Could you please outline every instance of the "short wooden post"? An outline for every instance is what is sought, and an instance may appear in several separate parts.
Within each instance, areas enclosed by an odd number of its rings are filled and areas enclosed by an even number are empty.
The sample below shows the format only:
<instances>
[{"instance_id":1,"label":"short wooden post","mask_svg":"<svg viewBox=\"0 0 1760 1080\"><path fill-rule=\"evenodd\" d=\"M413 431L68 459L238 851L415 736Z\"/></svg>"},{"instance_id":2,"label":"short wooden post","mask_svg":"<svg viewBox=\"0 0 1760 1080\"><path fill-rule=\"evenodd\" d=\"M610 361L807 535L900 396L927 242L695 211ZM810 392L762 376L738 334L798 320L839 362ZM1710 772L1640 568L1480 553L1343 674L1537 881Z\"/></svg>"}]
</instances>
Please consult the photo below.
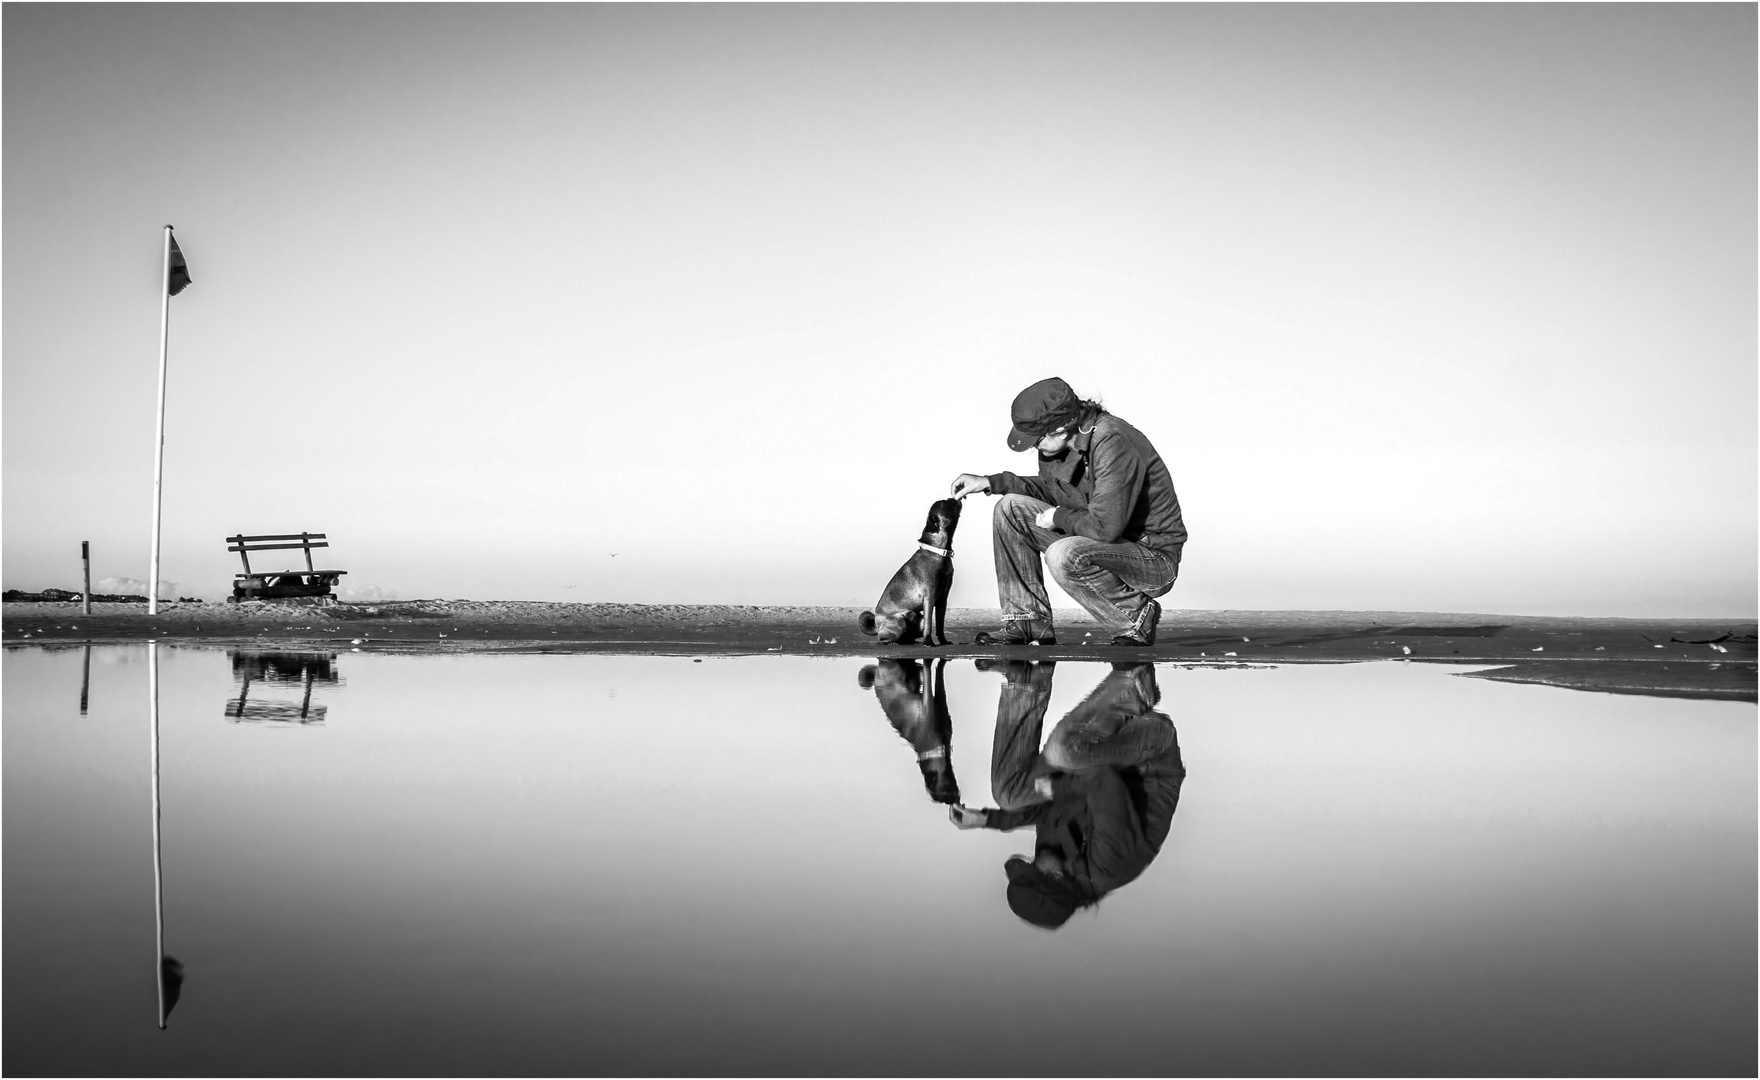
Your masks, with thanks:
<instances>
[{"instance_id":1,"label":"short wooden post","mask_svg":"<svg viewBox=\"0 0 1760 1080\"><path fill-rule=\"evenodd\" d=\"M84 575L84 587L82 595L82 614L91 615L91 581L89 547L89 541L82 541L82 559Z\"/></svg>"}]
</instances>

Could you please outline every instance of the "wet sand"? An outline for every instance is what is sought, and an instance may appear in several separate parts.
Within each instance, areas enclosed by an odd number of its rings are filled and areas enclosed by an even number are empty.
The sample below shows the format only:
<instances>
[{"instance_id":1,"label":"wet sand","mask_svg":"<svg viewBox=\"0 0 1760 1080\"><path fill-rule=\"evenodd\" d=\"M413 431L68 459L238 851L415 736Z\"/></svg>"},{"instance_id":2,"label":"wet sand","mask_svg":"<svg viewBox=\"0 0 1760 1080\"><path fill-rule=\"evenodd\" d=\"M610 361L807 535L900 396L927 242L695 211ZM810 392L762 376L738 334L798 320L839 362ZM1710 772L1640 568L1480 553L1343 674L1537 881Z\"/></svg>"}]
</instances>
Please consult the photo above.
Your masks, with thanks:
<instances>
[{"instance_id":1,"label":"wet sand","mask_svg":"<svg viewBox=\"0 0 1760 1080\"><path fill-rule=\"evenodd\" d=\"M1471 665L1473 677L1609 692L1756 701L1756 622L1752 620L1642 620L1397 612L1167 610L1153 648L1119 648L1081 611L1058 611L1058 645L1001 647L970 644L977 631L999 625L996 610L954 609L948 615L949 647L882 646L855 628L860 608L590 604L432 599L362 604L258 601L238 604L166 603L151 617L144 603L94 603L91 616L81 615L79 603L8 602L0 610L0 638L8 645L112 644L151 640L242 646L380 651L598 652L717 656L762 654L1126 660L1229 666L1275 663L1407 661Z\"/></svg>"}]
</instances>

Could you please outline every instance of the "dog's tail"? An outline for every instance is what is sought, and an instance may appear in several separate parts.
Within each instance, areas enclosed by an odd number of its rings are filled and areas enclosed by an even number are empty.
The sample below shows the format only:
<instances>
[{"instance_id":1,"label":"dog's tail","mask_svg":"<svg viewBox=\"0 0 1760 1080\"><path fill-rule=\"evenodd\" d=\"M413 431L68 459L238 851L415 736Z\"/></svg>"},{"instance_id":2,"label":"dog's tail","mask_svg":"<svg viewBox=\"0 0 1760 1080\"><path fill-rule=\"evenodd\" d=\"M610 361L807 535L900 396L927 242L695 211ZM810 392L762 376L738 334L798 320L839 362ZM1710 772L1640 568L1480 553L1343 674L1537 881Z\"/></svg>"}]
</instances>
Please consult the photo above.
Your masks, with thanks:
<instances>
[{"instance_id":1,"label":"dog's tail","mask_svg":"<svg viewBox=\"0 0 1760 1080\"><path fill-rule=\"evenodd\" d=\"M875 617L872 612L864 610L859 616L858 623L861 632L869 636L877 636Z\"/></svg>"}]
</instances>

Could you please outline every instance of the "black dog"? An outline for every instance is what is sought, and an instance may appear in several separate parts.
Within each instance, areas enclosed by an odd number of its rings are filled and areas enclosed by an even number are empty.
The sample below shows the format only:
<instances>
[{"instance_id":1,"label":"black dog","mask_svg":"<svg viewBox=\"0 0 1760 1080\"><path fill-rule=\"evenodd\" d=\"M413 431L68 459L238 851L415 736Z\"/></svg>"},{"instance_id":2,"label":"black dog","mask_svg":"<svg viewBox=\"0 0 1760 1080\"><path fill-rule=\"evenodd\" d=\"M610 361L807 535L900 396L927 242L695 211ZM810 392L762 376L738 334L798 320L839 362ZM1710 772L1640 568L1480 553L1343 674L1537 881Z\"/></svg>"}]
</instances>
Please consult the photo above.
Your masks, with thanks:
<instances>
[{"instance_id":1,"label":"black dog","mask_svg":"<svg viewBox=\"0 0 1760 1080\"><path fill-rule=\"evenodd\" d=\"M951 805L959 802L960 794L950 758L952 730L943 677L944 659L934 659L920 664L916 659L880 659L877 664L865 665L858 674L859 686L873 689L889 722L916 753L925 788L934 802Z\"/></svg>"},{"instance_id":2,"label":"black dog","mask_svg":"<svg viewBox=\"0 0 1760 1080\"><path fill-rule=\"evenodd\" d=\"M884 643L909 644L921 637L925 645L942 646L949 643L943 630L947 601L953 578L951 542L960 516L961 503L954 499L943 499L932 504L916 553L894 574L872 612L864 611L858 619L860 630Z\"/></svg>"}]
</instances>

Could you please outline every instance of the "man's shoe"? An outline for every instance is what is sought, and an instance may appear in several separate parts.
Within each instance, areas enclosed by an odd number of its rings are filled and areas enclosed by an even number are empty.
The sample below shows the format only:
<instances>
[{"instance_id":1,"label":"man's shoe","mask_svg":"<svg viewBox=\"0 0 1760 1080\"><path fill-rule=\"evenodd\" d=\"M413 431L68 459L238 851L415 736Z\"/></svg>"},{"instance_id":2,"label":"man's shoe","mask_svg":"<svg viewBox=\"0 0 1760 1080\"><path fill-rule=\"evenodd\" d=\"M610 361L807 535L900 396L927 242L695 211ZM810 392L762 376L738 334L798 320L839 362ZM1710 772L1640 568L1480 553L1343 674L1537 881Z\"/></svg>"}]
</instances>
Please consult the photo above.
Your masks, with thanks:
<instances>
[{"instance_id":1,"label":"man's shoe","mask_svg":"<svg viewBox=\"0 0 1760 1080\"><path fill-rule=\"evenodd\" d=\"M1142 647L1151 646L1155 643L1156 635L1161 609L1157 601L1150 598L1139 612L1132 626L1112 639L1111 645Z\"/></svg>"},{"instance_id":2,"label":"man's shoe","mask_svg":"<svg viewBox=\"0 0 1760 1080\"><path fill-rule=\"evenodd\" d=\"M1034 620L1022 620L1013 619L1004 621L1000 630L995 632L980 631L974 639L974 644L985 645L1054 645L1056 641L1053 631L1049 623L1040 623Z\"/></svg>"}]
</instances>

